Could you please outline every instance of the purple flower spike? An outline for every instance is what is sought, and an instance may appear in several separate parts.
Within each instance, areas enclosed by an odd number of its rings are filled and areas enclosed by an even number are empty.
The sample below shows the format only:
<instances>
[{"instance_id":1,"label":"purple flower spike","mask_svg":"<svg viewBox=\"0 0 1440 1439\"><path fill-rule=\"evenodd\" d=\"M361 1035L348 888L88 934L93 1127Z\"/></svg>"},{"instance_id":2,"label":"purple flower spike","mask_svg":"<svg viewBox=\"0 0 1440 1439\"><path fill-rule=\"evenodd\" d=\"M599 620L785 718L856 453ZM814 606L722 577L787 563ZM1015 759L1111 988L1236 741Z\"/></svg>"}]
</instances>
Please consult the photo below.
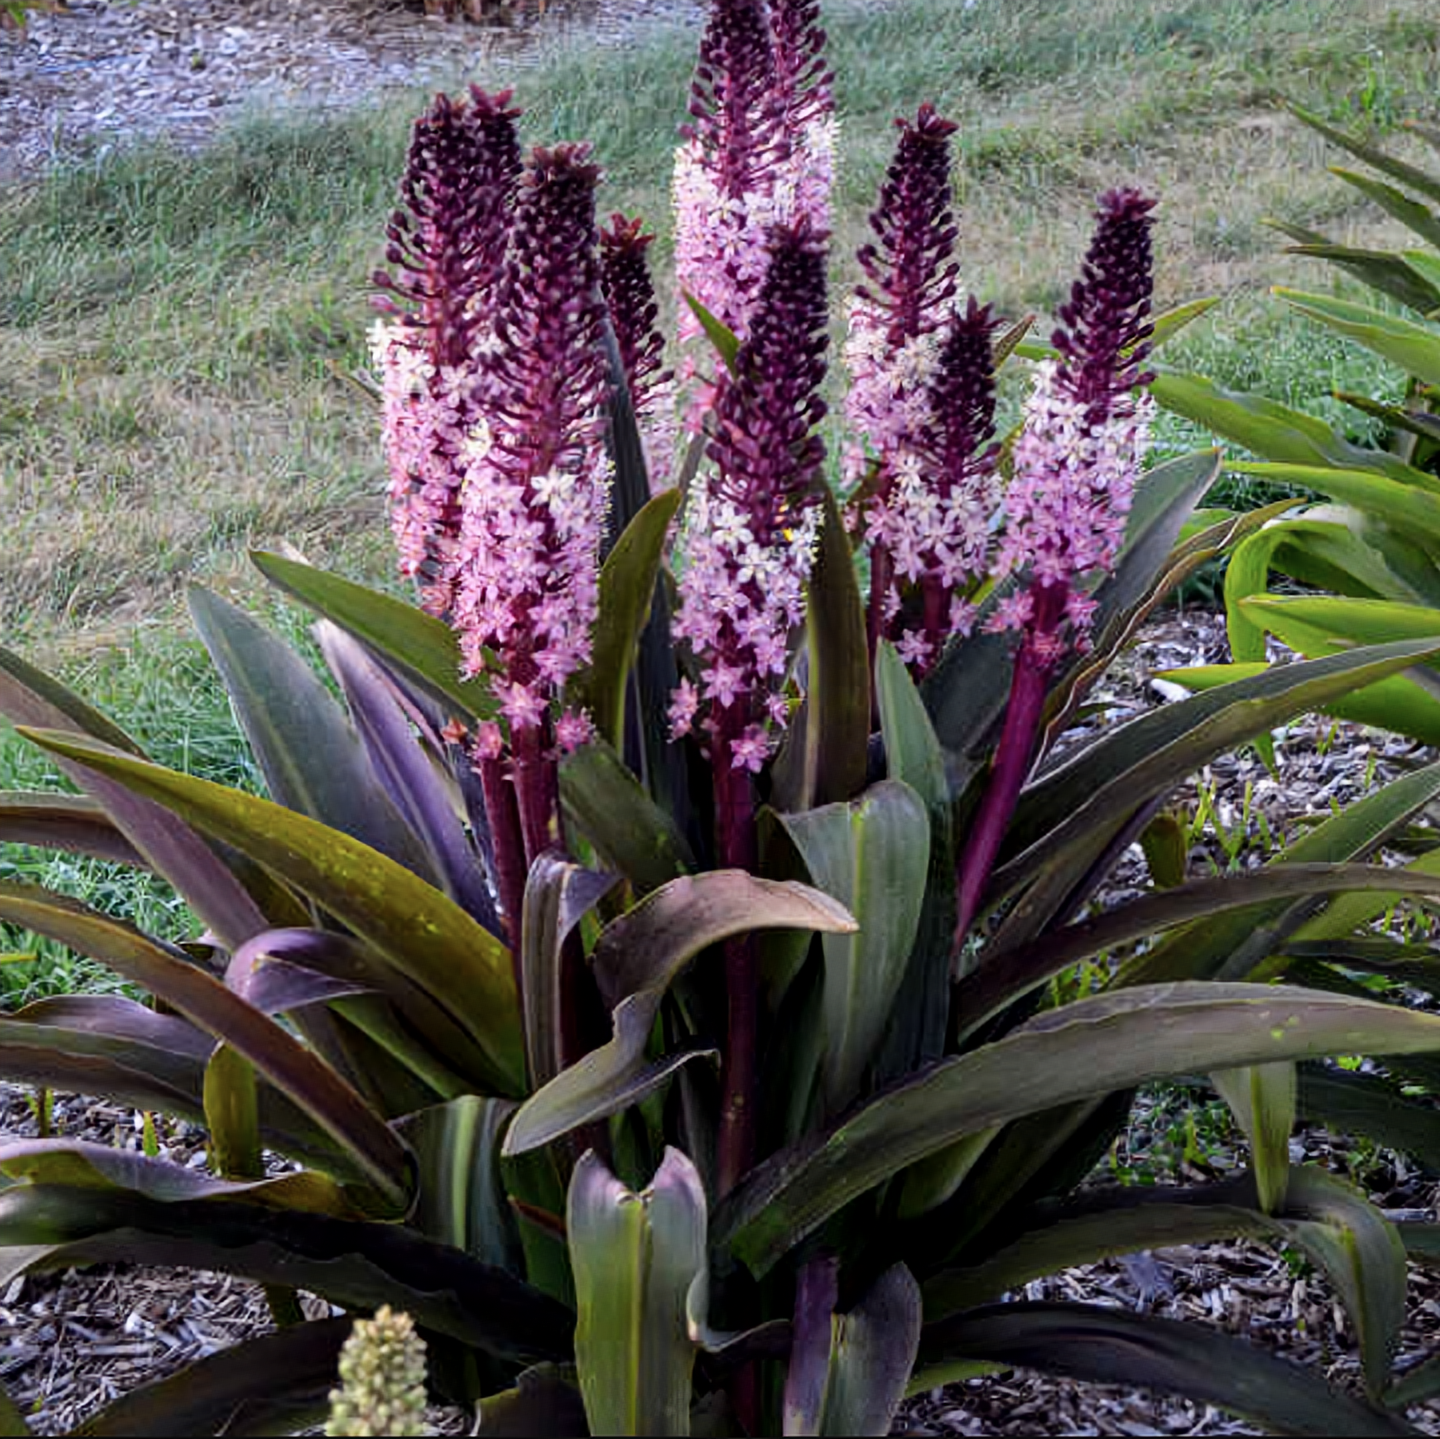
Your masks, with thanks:
<instances>
[{"instance_id":1,"label":"purple flower spike","mask_svg":"<svg viewBox=\"0 0 1440 1439\"><path fill-rule=\"evenodd\" d=\"M893 631L901 602L899 579L918 581L932 569L945 574L945 589L954 590L977 567L974 543L966 542L957 552L954 539L975 529L982 499L960 480L953 448L967 431L949 427L934 410L938 400L954 406L962 368L981 359L968 351L978 334L987 350L993 323L973 309L951 337L956 349L942 370L941 354L956 305L957 267L953 260L957 234L950 185L952 124L924 104L913 122L896 120L900 138L870 222L876 240L862 247L857 257L867 279L851 301L846 358L852 381L847 400L847 419L856 441L846 454L847 475L854 484L870 482L865 524L873 563L868 627L871 646ZM940 642L939 629L947 629L948 603L931 594L928 621L900 637L907 659L919 666ZM985 387L989 375L977 371L962 383ZM953 627L965 628L969 613L962 605ZM965 478L981 473L966 461Z\"/></svg>"},{"instance_id":2,"label":"purple flower spike","mask_svg":"<svg viewBox=\"0 0 1440 1439\"><path fill-rule=\"evenodd\" d=\"M716 466L714 476L695 481L686 510L676 636L688 641L700 664L700 687L682 681L671 711L676 736L690 728L703 707L717 766L758 771L771 749L765 718L783 727L786 706L779 687L787 668L789 631L801 622L820 515L818 500L825 446L814 430L826 411L817 391L824 378L826 343L825 238L803 221L771 232L771 261L756 311L752 334L738 354L733 380L722 389L709 456Z\"/></svg>"},{"instance_id":3,"label":"purple flower spike","mask_svg":"<svg viewBox=\"0 0 1440 1439\"><path fill-rule=\"evenodd\" d=\"M388 228L387 258L398 273L376 272L375 283L412 307L408 312L388 300L384 307L401 315L399 323L378 322L372 337L374 358L382 376L385 446L391 477L392 524L397 538L401 572L420 580L422 605L432 614L447 615L453 602L453 562L460 524L459 490L466 437L478 414L479 359L486 347L520 163L515 123L520 111L508 108L509 90L493 97L473 86L468 101L439 96L415 126L402 185L403 208L396 211Z\"/></svg>"},{"instance_id":4,"label":"purple flower spike","mask_svg":"<svg viewBox=\"0 0 1440 1439\"><path fill-rule=\"evenodd\" d=\"M775 67L774 101L782 117L777 182L782 208L789 212L776 218L807 219L816 229L830 229L830 194L833 187L836 126L834 117L833 76L825 61L826 34L820 24L819 0L768 0Z\"/></svg>"},{"instance_id":5,"label":"purple flower spike","mask_svg":"<svg viewBox=\"0 0 1440 1439\"><path fill-rule=\"evenodd\" d=\"M656 326L658 311L646 253L654 237L642 232L642 222L615 213L599 238L603 289L645 452L651 488L655 492L669 484L675 441L672 372L662 369L664 340Z\"/></svg>"},{"instance_id":6,"label":"purple flower spike","mask_svg":"<svg viewBox=\"0 0 1440 1439\"><path fill-rule=\"evenodd\" d=\"M570 675L589 659L597 595L598 557L609 493L609 465L604 448L606 376L601 344L604 322L594 209L598 169L588 162L588 147L564 145L535 151L521 182L507 263L497 299L486 428L472 434L468 450L455 617L465 664L471 674L485 667L487 646L498 654L496 689L516 745L521 731L545 732L551 702Z\"/></svg>"},{"instance_id":7,"label":"purple flower spike","mask_svg":"<svg viewBox=\"0 0 1440 1439\"><path fill-rule=\"evenodd\" d=\"M1014 476L1004 501L1008 519L996 570L1029 575L1029 589L1015 591L998 608L991 627L1021 629L1038 662L1053 664L1065 650L1063 631L1066 619L1083 646L1095 604L1077 584L1083 576L1111 569L1118 554L1148 438L1154 406L1149 396L1133 399L1132 388L1149 380L1140 370L1145 354L1152 280L1150 200L1131 189L1107 193L1100 202L1097 231L1053 341L1062 359L1040 364L1014 452Z\"/></svg>"},{"instance_id":8,"label":"purple flower spike","mask_svg":"<svg viewBox=\"0 0 1440 1439\"><path fill-rule=\"evenodd\" d=\"M918 589L921 599L918 621L902 630L898 643L902 658L923 675L953 635L970 633L976 612L965 595L974 579L986 571L990 521L1000 501L996 470L1000 446L993 444L995 403L993 336L1000 323L989 306L980 306L972 297L964 310L954 312L943 334L927 398L931 422L916 444L924 469L902 472L889 503L889 531L895 574Z\"/></svg>"},{"instance_id":9,"label":"purple flower spike","mask_svg":"<svg viewBox=\"0 0 1440 1439\"><path fill-rule=\"evenodd\" d=\"M833 179L835 131L831 78L823 63L824 35L813 0L712 0L692 89L691 120L676 156L674 183L677 279L681 292L692 297L744 342L768 266L767 237L772 227L807 221L816 233L828 230L829 196ZM712 386L700 383L686 419L693 430L715 398ZM698 339L702 327L683 303L678 321L681 342ZM681 363L685 382L696 379L696 360L692 354Z\"/></svg>"},{"instance_id":10,"label":"purple flower spike","mask_svg":"<svg viewBox=\"0 0 1440 1439\"><path fill-rule=\"evenodd\" d=\"M1134 389L1151 378L1140 371L1149 350L1150 325L1148 321L1153 284L1151 213L1157 202L1130 188L1107 192L1099 202L1097 230L1068 303L1059 310L1060 325L1051 341L1062 356L1069 389L1087 405L1091 424L1101 424Z\"/></svg>"}]
</instances>

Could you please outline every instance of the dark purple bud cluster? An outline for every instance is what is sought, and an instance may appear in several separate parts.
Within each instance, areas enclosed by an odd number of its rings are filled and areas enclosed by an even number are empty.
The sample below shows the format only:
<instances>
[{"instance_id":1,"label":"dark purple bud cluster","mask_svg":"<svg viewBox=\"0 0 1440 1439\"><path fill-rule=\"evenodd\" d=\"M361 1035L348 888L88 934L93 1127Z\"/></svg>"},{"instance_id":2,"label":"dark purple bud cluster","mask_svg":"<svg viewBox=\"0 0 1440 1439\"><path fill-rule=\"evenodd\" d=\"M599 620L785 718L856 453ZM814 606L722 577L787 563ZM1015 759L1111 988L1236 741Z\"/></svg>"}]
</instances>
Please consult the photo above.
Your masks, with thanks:
<instances>
[{"instance_id":1,"label":"dark purple bud cluster","mask_svg":"<svg viewBox=\"0 0 1440 1439\"><path fill-rule=\"evenodd\" d=\"M651 387L670 378L661 372L665 339L657 328L658 308L646 254L655 236L643 232L643 221L615 213L600 234L601 275L604 294L630 392L638 410Z\"/></svg>"},{"instance_id":2,"label":"dark purple bud cluster","mask_svg":"<svg viewBox=\"0 0 1440 1439\"><path fill-rule=\"evenodd\" d=\"M768 0L771 29L774 43L776 97L787 117L786 131L788 136L798 135L806 125L827 115L830 111L834 77L825 60L826 34L820 23L820 0Z\"/></svg>"},{"instance_id":3,"label":"dark purple bud cluster","mask_svg":"<svg viewBox=\"0 0 1440 1439\"><path fill-rule=\"evenodd\" d=\"M827 347L826 236L802 221L794 226L776 226L769 235L770 262L758 302L751 336L737 354L733 381L722 389L716 420L716 434L706 453L717 465L717 492L751 515L755 542L766 546L815 500L825 449L816 429L827 409L818 392L825 376Z\"/></svg>"},{"instance_id":4,"label":"dark purple bud cluster","mask_svg":"<svg viewBox=\"0 0 1440 1439\"><path fill-rule=\"evenodd\" d=\"M597 394L603 393L603 327L605 316L598 261L594 195L601 171L589 161L589 144L563 144L550 149L537 147L521 180L507 256L496 305L495 413L515 423L514 444L535 452L525 456L532 473L544 473L570 454L577 443L588 448L592 437L571 435L568 429L578 415L593 416Z\"/></svg>"},{"instance_id":5,"label":"dark purple bud cluster","mask_svg":"<svg viewBox=\"0 0 1440 1439\"><path fill-rule=\"evenodd\" d=\"M1051 340L1063 359L1056 381L1086 406L1090 424L1103 423L1117 399L1152 378L1141 370L1148 351L1150 301L1153 288L1152 215L1156 202L1132 188L1104 193L1099 202L1096 232L1068 302L1057 312L1060 323Z\"/></svg>"},{"instance_id":6,"label":"dark purple bud cluster","mask_svg":"<svg viewBox=\"0 0 1440 1439\"><path fill-rule=\"evenodd\" d=\"M437 369L464 366L471 360L474 337L486 329L506 242L521 158L516 122L521 112L508 106L511 90L492 96L472 85L469 103L440 94L415 124L401 189L405 207L396 211L388 227L387 261L400 269L397 275L377 270L373 281L416 308L415 322L423 326L431 352L428 358Z\"/></svg>"},{"instance_id":7,"label":"dark purple bud cluster","mask_svg":"<svg viewBox=\"0 0 1440 1439\"><path fill-rule=\"evenodd\" d=\"M784 113L777 99L775 59L765 0L713 0L702 39L688 106L694 123L681 128L683 136L696 141L708 155L721 193L732 198L743 198L759 185L767 167L774 164Z\"/></svg>"},{"instance_id":8,"label":"dark purple bud cluster","mask_svg":"<svg viewBox=\"0 0 1440 1439\"><path fill-rule=\"evenodd\" d=\"M993 471L999 454L999 444L986 444L993 439L996 398L994 368L993 337L1002 322L989 305L980 305L972 295L963 310L957 308L947 324L930 386L929 407L933 422L929 433L922 438L933 464L935 489L946 496L980 474Z\"/></svg>"},{"instance_id":9,"label":"dark purple bud cluster","mask_svg":"<svg viewBox=\"0 0 1440 1439\"><path fill-rule=\"evenodd\" d=\"M956 287L957 267L952 259L957 233L951 202L950 171L950 137L957 128L928 105L922 105L913 124L901 118L894 123L902 134L869 222L879 242L863 245L856 256L871 285L858 291L888 316L889 324L888 345L896 347L934 327L947 312Z\"/></svg>"}]
</instances>

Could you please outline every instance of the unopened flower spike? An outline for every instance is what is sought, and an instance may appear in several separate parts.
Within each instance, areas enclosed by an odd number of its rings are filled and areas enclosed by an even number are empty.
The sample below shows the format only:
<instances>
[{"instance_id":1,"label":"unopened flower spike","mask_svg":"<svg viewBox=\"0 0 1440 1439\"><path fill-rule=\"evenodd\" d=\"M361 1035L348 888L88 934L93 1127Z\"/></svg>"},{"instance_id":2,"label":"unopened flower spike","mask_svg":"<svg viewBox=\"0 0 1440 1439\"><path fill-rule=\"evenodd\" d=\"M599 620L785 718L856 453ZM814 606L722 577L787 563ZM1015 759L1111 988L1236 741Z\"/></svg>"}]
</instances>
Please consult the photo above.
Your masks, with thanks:
<instances>
[{"instance_id":1,"label":"unopened flower spike","mask_svg":"<svg viewBox=\"0 0 1440 1439\"><path fill-rule=\"evenodd\" d=\"M382 377L385 449L391 477L390 498L401 573L419 581L422 606L432 614L447 615L452 605L455 549L460 527L460 490L471 433L483 423L485 367L497 289L521 163L515 122L520 112L509 107L510 91L492 96L474 86L466 99L439 96L415 124L402 186L403 207L395 212L388 228L387 258L394 271L376 271L375 283L398 299L382 303L398 320L378 322L372 335L374 359Z\"/></svg>"},{"instance_id":2,"label":"unopened flower spike","mask_svg":"<svg viewBox=\"0 0 1440 1439\"><path fill-rule=\"evenodd\" d=\"M783 727L786 707L780 685L787 670L789 633L802 619L819 518L818 497L824 446L815 430L826 409L817 392L826 371L825 236L804 222L772 231L770 264L750 337L737 356L734 380L721 392L714 436L707 451L715 472L694 482L684 521L675 634L688 641L696 658L700 684L681 683L671 716L677 734L703 718L716 766L758 771L770 751L772 727Z\"/></svg>"},{"instance_id":3,"label":"unopened flower spike","mask_svg":"<svg viewBox=\"0 0 1440 1439\"><path fill-rule=\"evenodd\" d=\"M372 1319L357 1319L341 1350L339 1362L340 1386L330 1394L330 1414L324 1431L327 1436L421 1436L428 1432L424 1423L426 1362L425 1348L409 1315L382 1306Z\"/></svg>"},{"instance_id":4,"label":"unopened flower spike","mask_svg":"<svg viewBox=\"0 0 1440 1439\"><path fill-rule=\"evenodd\" d=\"M663 367L664 340L657 327L658 308L646 255L654 236L643 232L642 222L617 213L600 233L601 282L645 453L651 489L656 492L670 483L676 439L673 373Z\"/></svg>"},{"instance_id":5,"label":"unopened flower spike","mask_svg":"<svg viewBox=\"0 0 1440 1439\"><path fill-rule=\"evenodd\" d=\"M833 76L825 60L826 34L820 23L819 0L768 0L774 55L776 105L782 116L778 173L777 217L797 221L803 218L819 229L830 229L830 197L833 186L837 127L834 113Z\"/></svg>"}]
</instances>

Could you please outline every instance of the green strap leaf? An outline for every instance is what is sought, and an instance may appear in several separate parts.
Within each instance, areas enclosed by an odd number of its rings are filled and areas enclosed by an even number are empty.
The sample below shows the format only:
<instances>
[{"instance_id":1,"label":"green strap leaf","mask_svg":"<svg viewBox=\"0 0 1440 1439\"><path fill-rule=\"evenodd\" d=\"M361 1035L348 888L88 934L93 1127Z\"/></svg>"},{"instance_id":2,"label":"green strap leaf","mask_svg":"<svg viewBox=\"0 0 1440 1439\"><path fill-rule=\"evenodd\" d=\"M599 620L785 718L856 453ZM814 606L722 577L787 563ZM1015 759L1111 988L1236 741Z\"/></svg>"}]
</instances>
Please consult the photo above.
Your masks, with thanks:
<instances>
[{"instance_id":1,"label":"green strap leaf","mask_svg":"<svg viewBox=\"0 0 1440 1439\"><path fill-rule=\"evenodd\" d=\"M14 1402L5 1388L0 1384L0 1439L30 1439L32 1432L19 1408Z\"/></svg>"},{"instance_id":2,"label":"green strap leaf","mask_svg":"<svg viewBox=\"0 0 1440 1439\"><path fill-rule=\"evenodd\" d=\"M1198 1187L1106 1192L1048 1211L1017 1239L975 1265L944 1270L928 1278L922 1286L925 1320L930 1325L1022 1289L1031 1281L1071 1268L1142 1251L1249 1237L1258 1239L1274 1236L1276 1224L1257 1208L1253 1178L1249 1174L1229 1182Z\"/></svg>"},{"instance_id":3,"label":"green strap leaf","mask_svg":"<svg viewBox=\"0 0 1440 1439\"><path fill-rule=\"evenodd\" d=\"M851 802L778 817L805 862L812 883L850 910L858 929L822 936L824 960L823 1023L826 1042L821 1071L825 1113L835 1114L857 1097L891 1018L894 999L904 979L921 918L929 863L930 827L925 807L914 791L900 780L885 780Z\"/></svg>"},{"instance_id":4,"label":"green strap leaf","mask_svg":"<svg viewBox=\"0 0 1440 1439\"><path fill-rule=\"evenodd\" d=\"M1334 144L1346 150L1382 172L1432 199L1440 200L1440 181L1426 171L1394 157L1360 137L1349 135L1328 124L1317 115L1292 103L1288 108L1304 124Z\"/></svg>"},{"instance_id":5,"label":"green strap leaf","mask_svg":"<svg viewBox=\"0 0 1440 1439\"><path fill-rule=\"evenodd\" d=\"M1297 1069L1293 1061L1240 1067L1211 1073L1211 1083L1225 1101L1250 1144L1260 1206L1267 1213L1275 1213L1284 1202L1290 1175L1289 1142L1296 1118Z\"/></svg>"},{"instance_id":6,"label":"green strap leaf","mask_svg":"<svg viewBox=\"0 0 1440 1439\"><path fill-rule=\"evenodd\" d=\"M1440 481L1384 451L1367 448L1345 440L1321 420L1268 399L1223 388L1200 376L1162 371L1149 386L1159 405L1262 457L1282 463L1368 470L1430 490L1440 489Z\"/></svg>"},{"instance_id":7,"label":"green strap leaf","mask_svg":"<svg viewBox=\"0 0 1440 1439\"><path fill-rule=\"evenodd\" d=\"M848 1311L833 1315L829 1365L815 1433L822 1436L889 1435L912 1371L921 1338L922 1307L919 1287L906 1267L899 1263L882 1274L858 1305Z\"/></svg>"},{"instance_id":8,"label":"green strap leaf","mask_svg":"<svg viewBox=\"0 0 1440 1439\"><path fill-rule=\"evenodd\" d=\"M585 915L618 883L617 876L599 873L569 862L549 851L538 857L527 875L521 931L522 972L527 1060L531 1089L547 1084L559 1073L563 1062L564 983L563 960L566 941Z\"/></svg>"},{"instance_id":9,"label":"green strap leaf","mask_svg":"<svg viewBox=\"0 0 1440 1439\"><path fill-rule=\"evenodd\" d=\"M64 1139L14 1141L0 1145L0 1174L15 1184L58 1185L102 1191L126 1191L162 1202L241 1200L271 1208L325 1214L338 1218L356 1218L358 1212L328 1176L304 1170L241 1181L219 1179L165 1160L86 1141Z\"/></svg>"},{"instance_id":10,"label":"green strap leaf","mask_svg":"<svg viewBox=\"0 0 1440 1439\"><path fill-rule=\"evenodd\" d=\"M572 677L567 686L567 695L572 693L579 707L588 710L602 739L618 749L622 743L627 686L638 643L649 619L667 535L682 498L679 490L668 490L649 500L623 531L600 570L597 618L592 633L592 657L589 665Z\"/></svg>"},{"instance_id":11,"label":"green strap leaf","mask_svg":"<svg viewBox=\"0 0 1440 1439\"><path fill-rule=\"evenodd\" d=\"M1029 1368L1080 1380L1177 1393L1201 1404L1214 1404L1280 1434L1325 1436L1336 1434L1390 1436L1414 1432L1402 1421L1351 1398L1301 1367L1275 1358L1248 1343L1192 1324L1083 1305L1015 1303L986 1307L926 1329L922 1337L921 1364L968 1359Z\"/></svg>"},{"instance_id":12,"label":"green strap leaf","mask_svg":"<svg viewBox=\"0 0 1440 1439\"><path fill-rule=\"evenodd\" d=\"M310 667L296 653L248 614L201 586L191 585L186 593L191 615L229 694L237 718L266 779L271 797L278 803L351 835L433 881L434 875L425 852L401 818L372 769L357 736L342 709Z\"/></svg>"},{"instance_id":13,"label":"green strap leaf","mask_svg":"<svg viewBox=\"0 0 1440 1439\"><path fill-rule=\"evenodd\" d=\"M740 348L740 340L733 331L714 315L694 296L688 292L683 292L683 299L696 318L705 334L729 371L734 371Z\"/></svg>"},{"instance_id":14,"label":"green strap leaf","mask_svg":"<svg viewBox=\"0 0 1440 1439\"><path fill-rule=\"evenodd\" d=\"M670 815L653 801L613 749L603 744L590 742L563 759L560 770L561 795L567 817L591 843L606 864L623 874L641 896L696 868L695 859L684 836L677 829Z\"/></svg>"},{"instance_id":15,"label":"green strap leaf","mask_svg":"<svg viewBox=\"0 0 1440 1439\"><path fill-rule=\"evenodd\" d=\"M124 923L104 916L73 900L34 887L0 881L0 916L101 960L125 978L141 986L248 1060L341 1146L388 1201L403 1207L407 1200L408 1154L403 1144L338 1075L285 1030L203 970Z\"/></svg>"},{"instance_id":16,"label":"green strap leaf","mask_svg":"<svg viewBox=\"0 0 1440 1439\"><path fill-rule=\"evenodd\" d=\"M119 997L76 995L39 1001L11 1015L0 1016L0 1075L13 1082L66 1091L101 1095L134 1108L170 1114L194 1123L204 1123L202 1088L207 1060L214 1045L212 1037L176 1016L159 1015L146 1006ZM268 1084L261 1084L259 1095L261 1132L268 1147L334 1172L357 1178L353 1165L346 1163L324 1131Z\"/></svg>"},{"instance_id":17,"label":"green strap leaf","mask_svg":"<svg viewBox=\"0 0 1440 1439\"><path fill-rule=\"evenodd\" d=\"M1440 384L1440 330L1348 301L1276 287L1272 292L1300 312L1351 338L1430 385Z\"/></svg>"},{"instance_id":18,"label":"green strap leaf","mask_svg":"<svg viewBox=\"0 0 1440 1439\"><path fill-rule=\"evenodd\" d=\"M615 1178L592 1151L580 1159L571 1182L567 1208L567 1226L577 1294L576 1359L580 1385L591 1434L689 1435L695 1348L687 1329L687 1295L706 1265L706 1199L698 1173L682 1152L669 1147L649 1186L637 1195Z\"/></svg>"},{"instance_id":19,"label":"green strap leaf","mask_svg":"<svg viewBox=\"0 0 1440 1439\"><path fill-rule=\"evenodd\" d=\"M1371 1074L1350 1072L1325 1066L1307 1064L1299 1067L1298 1110L1306 1119L1351 1136L1362 1136L1384 1146L1407 1153L1432 1171L1440 1171L1440 1124L1433 1104L1404 1097L1392 1082Z\"/></svg>"},{"instance_id":20,"label":"green strap leaf","mask_svg":"<svg viewBox=\"0 0 1440 1439\"><path fill-rule=\"evenodd\" d=\"M204 841L175 816L102 777L62 758L60 768L77 786L89 791L148 865L183 893L200 918L231 949L268 925L265 913L238 879ZM18 725L39 726L143 760L133 741L57 683L7 651L0 649L0 713Z\"/></svg>"},{"instance_id":21,"label":"green strap leaf","mask_svg":"<svg viewBox=\"0 0 1440 1439\"><path fill-rule=\"evenodd\" d=\"M83 854L132 867L144 867L147 863L98 803L91 796L56 793L11 791L0 793L0 842L28 845Z\"/></svg>"},{"instance_id":22,"label":"green strap leaf","mask_svg":"<svg viewBox=\"0 0 1440 1439\"><path fill-rule=\"evenodd\" d=\"M1202 983L1151 986L1085 1000L1043 1015L998 1042L938 1064L876 1097L809 1142L765 1160L724 1203L715 1218L713 1242L718 1252L735 1253L756 1275L766 1274L783 1255L847 1203L904 1168L970 1134L1073 1101L1120 1091L1166 1075L1342 1053L1405 1053L1440 1048L1440 1019L1392 1007L1289 987Z\"/></svg>"},{"instance_id":23,"label":"green strap leaf","mask_svg":"<svg viewBox=\"0 0 1440 1439\"><path fill-rule=\"evenodd\" d=\"M1098 855L1141 803L1161 793L1209 759L1291 717L1435 656L1440 642L1406 641L1357 649L1346 654L1275 667L1225 687L1170 704L1130 722L1055 769L1022 793L1007 843L1008 857L995 874L994 894L1008 893L1078 845Z\"/></svg>"},{"instance_id":24,"label":"green strap leaf","mask_svg":"<svg viewBox=\"0 0 1440 1439\"><path fill-rule=\"evenodd\" d=\"M822 499L824 512L818 550L809 586L806 627L809 661L804 737L800 809L851 800L864 784L871 716L870 673L864 610L849 542L832 490L826 487Z\"/></svg>"},{"instance_id":25,"label":"green strap leaf","mask_svg":"<svg viewBox=\"0 0 1440 1439\"><path fill-rule=\"evenodd\" d=\"M468 1095L408 1115L396 1125L415 1157L417 1176L415 1205L406 1223L430 1239L464 1252L486 1264L512 1272L521 1272L521 1252L499 1165L501 1134L515 1107L511 1102Z\"/></svg>"},{"instance_id":26,"label":"green strap leaf","mask_svg":"<svg viewBox=\"0 0 1440 1439\"><path fill-rule=\"evenodd\" d=\"M893 645L882 641L876 657L875 681L889 777L907 783L925 803L930 821L929 871L918 930L892 1011L891 1024L878 1061L878 1077L884 1080L909 1071L943 1054L949 999L949 958L955 923L954 838L949 791L941 747L918 691Z\"/></svg>"},{"instance_id":27,"label":"green strap leaf","mask_svg":"<svg viewBox=\"0 0 1440 1439\"><path fill-rule=\"evenodd\" d=\"M1407 1270L1404 1244L1394 1225L1356 1189L1317 1167L1308 1166L1292 1171L1282 1231L1322 1269L1350 1315L1358 1336L1367 1388L1372 1398L1379 1398L1387 1388L1406 1313Z\"/></svg>"},{"instance_id":28,"label":"green strap leaf","mask_svg":"<svg viewBox=\"0 0 1440 1439\"><path fill-rule=\"evenodd\" d=\"M458 640L448 625L405 601L381 593L305 563L262 551L252 551L250 558L265 577L284 592L366 643L406 676L415 681L467 722L493 718L499 709L485 679L462 680Z\"/></svg>"},{"instance_id":29,"label":"green strap leaf","mask_svg":"<svg viewBox=\"0 0 1440 1439\"><path fill-rule=\"evenodd\" d=\"M1223 923L1224 917L1244 910L1253 926L1255 907L1272 902L1288 902L1307 896L1329 897L1341 891L1371 889L1434 896L1440 884L1434 877L1377 865L1305 864L1286 861L1251 872L1203 880L1148 896L1052 931L1031 942L997 950L955 988L953 1000L964 1033L969 1034L1013 1002L1077 962L1128 945L1166 928L1196 920L1206 925ZM1186 968L1151 966L1149 954L1141 956L1115 986L1208 977L1188 951Z\"/></svg>"},{"instance_id":30,"label":"green strap leaf","mask_svg":"<svg viewBox=\"0 0 1440 1439\"><path fill-rule=\"evenodd\" d=\"M38 744L114 779L141 796L174 809L202 831L233 846L318 903L439 1002L465 1027L489 1060L489 1078L504 1096L524 1091L524 1066L517 1000L509 952L463 909L409 870L353 838L264 799L156 766L53 731L26 732Z\"/></svg>"}]
</instances>

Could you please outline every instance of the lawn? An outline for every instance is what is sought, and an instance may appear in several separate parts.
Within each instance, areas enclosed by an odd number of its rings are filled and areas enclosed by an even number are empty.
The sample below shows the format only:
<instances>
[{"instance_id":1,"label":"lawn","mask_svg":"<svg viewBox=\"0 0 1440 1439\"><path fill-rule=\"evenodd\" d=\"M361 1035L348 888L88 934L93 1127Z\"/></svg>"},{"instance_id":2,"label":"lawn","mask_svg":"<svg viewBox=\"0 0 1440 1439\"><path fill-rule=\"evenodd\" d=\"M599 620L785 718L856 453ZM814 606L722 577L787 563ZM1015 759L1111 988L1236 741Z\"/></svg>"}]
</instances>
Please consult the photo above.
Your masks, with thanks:
<instances>
[{"instance_id":1,"label":"lawn","mask_svg":"<svg viewBox=\"0 0 1440 1439\"><path fill-rule=\"evenodd\" d=\"M4 643L56 668L123 719L161 760L233 781L249 775L224 700L184 627L182 584L191 577L267 605L245 571L245 548L286 542L361 579L382 580L390 567L374 406L350 377L364 366L369 288L417 95L409 102L304 123L255 120L194 157L149 147L0 195L1 490L13 521L0 569ZM1329 287L1329 272L1281 257L1264 217L1277 213L1352 241L1365 236L1370 210L1324 172L1325 148L1278 106L1287 96L1341 123L1389 133L1403 118L1433 116L1440 83L1440 21L1422 0L976 0L905 0L904 4L833 8L831 31L843 126L834 270L844 285L892 139L889 120L926 97L960 122L965 285L1013 315L1053 309L1084 245L1094 195L1112 183L1139 183L1164 197L1157 237L1160 305L1219 294L1225 303L1174 347L1167 359L1334 416L1334 386L1379 393L1396 384L1361 353L1283 314L1264 294L1278 280ZM609 174L604 206L642 213L659 232L658 273L667 291L670 159L695 37L672 31L626 53L554 49L516 79L530 138L593 137ZM6 849L0 868L113 902L167 933L167 894L118 882L111 870ZM78 972L50 964L0 967L0 997L80 982ZM12 739L0 740L0 788L51 784L50 768ZM1198 437L1168 424L1161 443L1183 449Z\"/></svg>"}]
</instances>

